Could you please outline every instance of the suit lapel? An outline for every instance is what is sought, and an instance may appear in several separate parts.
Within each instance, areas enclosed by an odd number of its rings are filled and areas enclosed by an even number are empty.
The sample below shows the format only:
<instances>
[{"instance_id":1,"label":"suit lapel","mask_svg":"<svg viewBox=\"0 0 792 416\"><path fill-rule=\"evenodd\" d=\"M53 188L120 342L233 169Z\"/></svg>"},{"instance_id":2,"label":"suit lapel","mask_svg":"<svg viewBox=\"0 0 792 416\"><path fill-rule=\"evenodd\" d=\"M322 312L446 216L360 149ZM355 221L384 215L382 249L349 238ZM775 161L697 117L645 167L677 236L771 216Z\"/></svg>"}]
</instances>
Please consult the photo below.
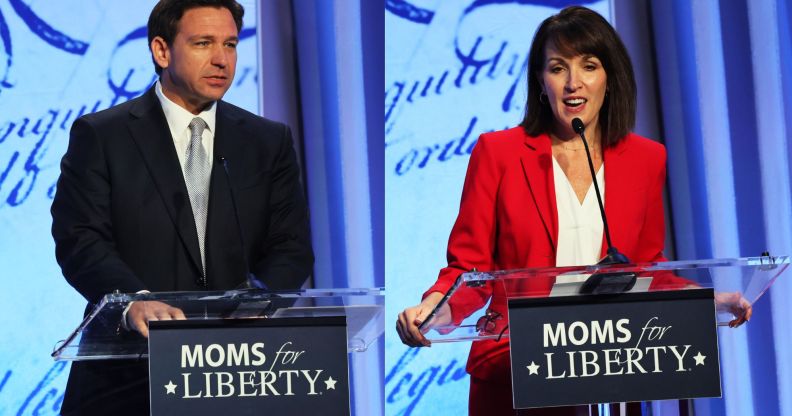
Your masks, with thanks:
<instances>
[{"instance_id":1,"label":"suit lapel","mask_svg":"<svg viewBox=\"0 0 792 416\"><path fill-rule=\"evenodd\" d=\"M525 144L527 149L521 158L521 162L525 178L533 201L538 211L553 251L555 253L557 245L558 227L557 209L552 164L552 152L549 138L546 134L535 137L526 137Z\"/></svg>"},{"instance_id":2,"label":"suit lapel","mask_svg":"<svg viewBox=\"0 0 792 416\"><path fill-rule=\"evenodd\" d=\"M611 235L612 244L623 253L627 252L629 248L623 246L628 231L626 222L618 219L627 217L624 215L625 209L630 209L629 202L631 191L629 184L630 173L624 162L624 153L626 149L625 140L623 140L614 147L605 149L603 159L605 166L605 193L604 197L605 211ZM607 254L607 242L603 229L603 238L601 252L601 258Z\"/></svg>"},{"instance_id":3,"label":"suit lapel","mask_svg":"<svg viewBox=\"0 0 792 416\"><path fill-rule=\"evenodd\" d=\"M130 110L131 117L128 126L132 137L141 152L147 168L181 240L198 270L202 269L196 228L190 202L180 165L166 119L160 105L153 87Z\"/></svg>"}]
</instances>

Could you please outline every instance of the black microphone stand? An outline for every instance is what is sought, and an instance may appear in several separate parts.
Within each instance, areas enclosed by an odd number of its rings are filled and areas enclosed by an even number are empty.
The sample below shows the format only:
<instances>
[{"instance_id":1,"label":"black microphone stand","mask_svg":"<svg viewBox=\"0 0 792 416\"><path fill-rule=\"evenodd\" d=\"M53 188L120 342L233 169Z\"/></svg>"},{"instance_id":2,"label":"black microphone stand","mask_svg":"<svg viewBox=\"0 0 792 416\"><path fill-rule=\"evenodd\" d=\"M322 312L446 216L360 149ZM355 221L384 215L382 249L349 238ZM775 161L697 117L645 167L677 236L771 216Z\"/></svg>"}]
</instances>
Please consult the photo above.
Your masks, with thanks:
<instances>
[{"instance_id":1,"label":"black microphone stand","mask_svg":"<svg viewBox=\"0 0 792 416\"><path fill-rule=\"evenodd\" d=\"M603 224L603 228L605 235L608 248L605 256L596 264L601 265L629 264L630 262L628 258L612 245L611 237L600 190L598 184L592 159L585 135L585 127L582 121L578 118L572 119L572 128L581 138L586 154ZM636 282L638 276L634 273L622 272L620 273L594 273L585 281L580 290L580 294L597 294L620 293L631 290Z\"/></svg>"}]
</instances>

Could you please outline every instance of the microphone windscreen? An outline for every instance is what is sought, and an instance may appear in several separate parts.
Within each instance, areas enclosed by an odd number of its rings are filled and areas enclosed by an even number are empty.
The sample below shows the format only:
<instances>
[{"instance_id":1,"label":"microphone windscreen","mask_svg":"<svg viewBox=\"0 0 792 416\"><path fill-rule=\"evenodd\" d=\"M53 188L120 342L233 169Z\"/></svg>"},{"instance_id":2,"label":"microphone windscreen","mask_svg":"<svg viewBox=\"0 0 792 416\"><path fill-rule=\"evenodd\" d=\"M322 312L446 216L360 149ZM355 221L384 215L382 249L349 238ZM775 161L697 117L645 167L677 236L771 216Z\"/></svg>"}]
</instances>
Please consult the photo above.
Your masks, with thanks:
<instances>
[{"instance_id":1,"label":"microphone windscreen","mask_svg":"<svg viewBox=\"0 0 792 416\"><path fill-rule=\"evenodd\" d=\"M572 127L574 131L578 134L582 134L584 131L585 127L581 119L579 118L574 118L572 121Z\"/></svg>"}]
</instances>

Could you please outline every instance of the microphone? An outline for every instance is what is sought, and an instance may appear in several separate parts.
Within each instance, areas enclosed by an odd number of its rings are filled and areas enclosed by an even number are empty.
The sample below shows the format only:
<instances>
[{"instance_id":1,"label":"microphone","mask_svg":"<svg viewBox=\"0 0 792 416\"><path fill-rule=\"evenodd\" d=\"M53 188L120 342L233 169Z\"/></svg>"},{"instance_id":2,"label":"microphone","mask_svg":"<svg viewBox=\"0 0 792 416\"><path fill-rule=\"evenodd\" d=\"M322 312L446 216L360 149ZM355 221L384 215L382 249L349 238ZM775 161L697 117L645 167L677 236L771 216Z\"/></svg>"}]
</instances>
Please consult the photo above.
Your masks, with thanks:
<instances>
[{"instance_id":1,"label":"microphone","mask_svg":"<svg viewBox=\"0 0 792 416\"><path fill-rule=\"evenodd\" d=\"M228 161L225 157L219 156L217 158L223 167L225 174L226 181L228 186L234 214L239 239L241 246L243 259L245 266L245 275L246 281L241 287L248 289L259 289L268 290L268 287L250 271L250 265L247 254L245 242L238 209L234 192L231 182L229 172Z\"/></svg>"},{"instance_id":2,"label":"microphone","mask_svg":"<svg viewBox=\"0 0 792 416\"><path fill-rule=\"evenodd\" d=\"M593 163L585 135L585 126L580 118L574 118L571 125L574 131L580 136L583 143L601 215L607 246L606 256L596 264L601 265L630 264L629 259L615 248L612 243L608 224L601 193L599 188ZM634 273L625 273L597 273L593 274L585 281L580 290L581 294L595 294L618 293L629 291L635 284L638 276Z\"/></svg>"}]
</instances>

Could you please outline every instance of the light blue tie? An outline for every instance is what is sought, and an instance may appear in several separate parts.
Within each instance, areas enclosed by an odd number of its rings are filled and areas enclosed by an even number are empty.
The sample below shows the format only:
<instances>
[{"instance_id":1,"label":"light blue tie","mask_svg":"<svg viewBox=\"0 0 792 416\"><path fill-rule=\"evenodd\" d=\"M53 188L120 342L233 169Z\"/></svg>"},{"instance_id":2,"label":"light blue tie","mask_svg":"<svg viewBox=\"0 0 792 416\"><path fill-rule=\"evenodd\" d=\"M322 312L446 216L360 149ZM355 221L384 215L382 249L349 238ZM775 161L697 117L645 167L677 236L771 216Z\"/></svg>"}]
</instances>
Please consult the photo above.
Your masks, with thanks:
<instances>
[{"instance_id":1,"label":"light blue tie","mask_svg":"<svg viewBox=\"0 0 792 416\"><path fill-rule=\"evenodd\" d=\"M195 116L190 123L191 138L188 147L184 175L196 226L202 265L202 273L204 277L206 268L204 244L205 240L210 176L210 165L208 155L202 144L202 134L207 125L201 118Z\"/></svg>"}]
</instances>

